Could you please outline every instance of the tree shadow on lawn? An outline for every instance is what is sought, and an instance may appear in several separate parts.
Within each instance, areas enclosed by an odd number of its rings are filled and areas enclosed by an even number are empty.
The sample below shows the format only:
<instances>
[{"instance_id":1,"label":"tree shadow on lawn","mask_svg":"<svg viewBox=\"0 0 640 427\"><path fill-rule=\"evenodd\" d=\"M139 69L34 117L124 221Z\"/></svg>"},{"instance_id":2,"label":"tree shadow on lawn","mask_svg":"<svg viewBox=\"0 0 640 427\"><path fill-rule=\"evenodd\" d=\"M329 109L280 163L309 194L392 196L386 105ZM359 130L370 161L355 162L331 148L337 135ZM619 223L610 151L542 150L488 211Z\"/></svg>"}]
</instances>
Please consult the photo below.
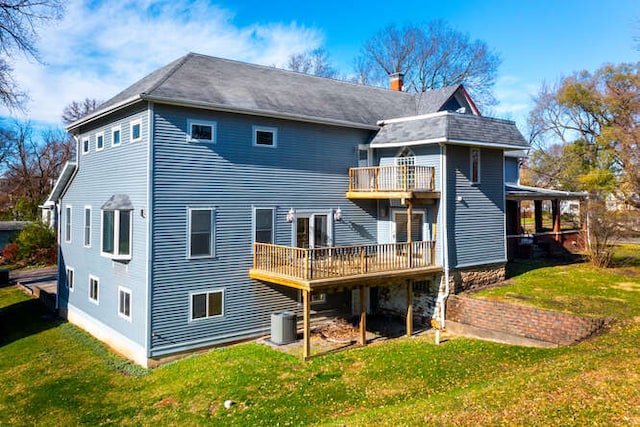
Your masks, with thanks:
<instances>
[{"instance_id":1,"label":"tree shadow on lawn","mask_svg":"<svg viewBox=\"0 0 640 427\"><path fill-rule=\"evenodd\" d=\"M0 347L4 346L21 339L58 326L64 321L50 312L39 299L30 299L0 309Z\"/></svg>"},{"instance_id":2,"label":"tree shadow on lawn","mask_svg":"<svg viewBox=\"0 0 640 427\"><path fill-rule=\"evenodd\" d=\"M518 259L507 262L505 277L507 280L533 270L549 267L582 263L584 262L584 256L577 254L570 254L568 253L558 257L533 258L527 259Z\"/></svg>"}]
</instances>

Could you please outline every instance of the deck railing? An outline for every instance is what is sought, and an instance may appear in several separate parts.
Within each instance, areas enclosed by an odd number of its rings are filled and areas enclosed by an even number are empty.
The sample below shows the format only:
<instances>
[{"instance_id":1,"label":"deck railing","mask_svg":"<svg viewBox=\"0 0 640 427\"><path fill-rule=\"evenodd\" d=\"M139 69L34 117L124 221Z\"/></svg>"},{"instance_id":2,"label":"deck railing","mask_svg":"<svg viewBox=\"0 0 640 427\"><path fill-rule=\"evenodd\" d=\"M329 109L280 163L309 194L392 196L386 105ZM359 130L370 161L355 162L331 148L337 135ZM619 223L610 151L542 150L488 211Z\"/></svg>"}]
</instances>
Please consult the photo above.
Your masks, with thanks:
<instances>
[{"instance_id":1,"label":"deck railing","mask_svg":"<svg viewBox=\"0 0 640 427\"><path fill-rule=\"evenodd\" d=\"M349 171L350 182L349 187L349 192L396 192L400 191L404 192L411 191L435 191L435 168L427 166L407 165L399 165L397 166L387 166L371 167L351 168Z\"/></svg>"},{"instance_id":2,"label":"deck railing","mask_svg":"<svg viewBox=\"0 0 640 427\"><path fill-rule=\"evenodd\" d=\"M353 276L362 274L404 270L415 268L427 267L435 265L435 241L417 241L409 243L398 243L344 246L308 249L261 243L254 243L254 258L253 269L257 270L307 280L334 278Z\"/></svg>"}]
</instances>

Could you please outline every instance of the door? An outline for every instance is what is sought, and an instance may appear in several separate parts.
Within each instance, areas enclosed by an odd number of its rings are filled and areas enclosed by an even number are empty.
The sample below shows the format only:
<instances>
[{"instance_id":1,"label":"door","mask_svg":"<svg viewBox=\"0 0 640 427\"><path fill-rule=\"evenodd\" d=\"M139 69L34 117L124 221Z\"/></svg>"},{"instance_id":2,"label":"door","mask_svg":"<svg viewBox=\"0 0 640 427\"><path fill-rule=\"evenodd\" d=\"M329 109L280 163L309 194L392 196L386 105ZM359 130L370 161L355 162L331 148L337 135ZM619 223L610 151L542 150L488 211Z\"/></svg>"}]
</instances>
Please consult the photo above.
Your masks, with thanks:
<instances>
[{"instance_id":1,"label":"door","mask_svg":"<svg viewBox=\"0 0 640 427\"><path fill-rule=\"evenodd\" d=\"M310 214L300 213L296 218L296 239L295 246L301 248L318 248L330 246L329 215L324 213L320 214Z\"/></svg>"},{"instance_id":2,"label":"door","mask_svg":"<svg viewBox=\"0 0 640 427\"><path fill-rule=\"evenodd\" d=\"M408 241L407 224L408 216L406 212L394 212L393 217L394 219L392 223L392 238L394 243L403 243ZM411 235L411 241L424 241L424 212L415 212L412 214Z\"/></svg>"}]
</instances>

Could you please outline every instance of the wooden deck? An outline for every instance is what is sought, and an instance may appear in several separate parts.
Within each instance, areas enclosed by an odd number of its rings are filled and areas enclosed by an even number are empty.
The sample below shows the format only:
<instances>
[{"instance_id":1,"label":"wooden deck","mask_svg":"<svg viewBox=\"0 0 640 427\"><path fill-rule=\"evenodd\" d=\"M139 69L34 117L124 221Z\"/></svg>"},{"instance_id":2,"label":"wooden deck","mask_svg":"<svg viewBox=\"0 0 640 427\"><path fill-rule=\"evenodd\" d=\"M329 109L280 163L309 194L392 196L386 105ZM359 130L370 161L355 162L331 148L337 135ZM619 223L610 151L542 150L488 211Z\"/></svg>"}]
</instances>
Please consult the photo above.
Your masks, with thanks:
<instances>
[{"instance_id":1,"label":"wooden deck","mask_svg":"<svg viewBox=\"0 0 640 427\"><path fill-rule=\"evenodd\" d=\"M440 197L440 193L435 191L435 168L426 166L408 165L369 167L353 168L349 169L349 189L345 196L350 199L375 199L379 198L412 199L416 198L431 199L436 199Z\"/></svg>"},{"instance_id":2,"label":"wooden deck","mask_svg":"<svg viewBox=\"0 0 640 427\"><path fill-rule=\"evenodd\" d=\"M441 271L441 267L435 265L435 241L420 241L418 242L345 246L309 249L258 243L254 244L254 264L248 275L252 278L304 290L313 291L341 287L374 286L387 282L419 278L427 274Z\"/></svg>"}]
</instances>

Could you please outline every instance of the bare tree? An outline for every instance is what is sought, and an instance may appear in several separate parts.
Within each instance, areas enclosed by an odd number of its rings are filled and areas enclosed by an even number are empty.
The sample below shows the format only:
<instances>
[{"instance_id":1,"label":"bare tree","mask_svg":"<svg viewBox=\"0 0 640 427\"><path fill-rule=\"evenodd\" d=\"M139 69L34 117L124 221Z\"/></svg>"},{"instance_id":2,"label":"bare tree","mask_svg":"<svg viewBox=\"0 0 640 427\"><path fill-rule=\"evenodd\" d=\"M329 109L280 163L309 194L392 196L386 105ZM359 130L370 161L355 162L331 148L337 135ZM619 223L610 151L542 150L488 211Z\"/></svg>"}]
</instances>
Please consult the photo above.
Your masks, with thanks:
<instances>
[{"instance_id":1,"label":"bare tree","mask_svg":"<svg viewBox=\"0 0 640 427\"><path fill-rule=\"evenodd\" d=\"M85 98L85 100L81 102L73 101L63 109L62 120L67 126L72 123L95 111L102 102L96 99Z\"/></svg>"},{"instance_id":2,"label":"bare tree","mask_svg":"<svg viewBox=\"0 0 640 427\"><path fill-rule=\"evenodd\" d=\"M496 103L492 91L501 60L498 55L481 40L471 40L469 35L455 30L442 21L433 21L420 27L412 24L401 27L391 24L375 34L363 44L360 55L355 62L359 80L385 86L389 74L400 73L405 74L405 90L409 91L420 92L463 83L471 93L479 105L488 106Z\"/></svg>"},{"instance_id":3,"label":"bare tree","mask_svg":"<svg viewBox=\"0 0 640 427\"><path fill-rule=\"evenodd\" d=\"M23 219L35 219L38 205L44 201L50 192L65 163L73 157L75 145L71 137L62 130L47 130L39 136L34 135L34 129L30 123L15 121L12 128L3 130L3 135L7 137L11 148L7 158L3 179L7 199L3 201L14 209L14 216ZM17 204L20 208L16 209Z\"/></svg>"},{"instance_id":4,"label":"bare tree","mask_svg":"<svg viewBox=\"0 0 640 427\"><path fill-rule=\"evenodd\" d=\"M19 90L13 77L13 70L10 60L20 53L37 60L39 59L35 43L37 39L37 27L44 22L61 18L63 7L60 0L5 0L0 3L0 102L10 108L20 108L25 100L25 94Z\"/></svg>"},{"instance_id":5,"label":"bare tree","mask_svg":"<svg viewBox=\"0 0 640 427\"><path fill-rule=\"evenodd\" d=\"M289 70L321 77L335 78L337 73L330 63L329 57L327 53L324 49L315 49L313 50L291 55L288 60L287 64L285 68Z\"/></svg>"}]
</instances>

